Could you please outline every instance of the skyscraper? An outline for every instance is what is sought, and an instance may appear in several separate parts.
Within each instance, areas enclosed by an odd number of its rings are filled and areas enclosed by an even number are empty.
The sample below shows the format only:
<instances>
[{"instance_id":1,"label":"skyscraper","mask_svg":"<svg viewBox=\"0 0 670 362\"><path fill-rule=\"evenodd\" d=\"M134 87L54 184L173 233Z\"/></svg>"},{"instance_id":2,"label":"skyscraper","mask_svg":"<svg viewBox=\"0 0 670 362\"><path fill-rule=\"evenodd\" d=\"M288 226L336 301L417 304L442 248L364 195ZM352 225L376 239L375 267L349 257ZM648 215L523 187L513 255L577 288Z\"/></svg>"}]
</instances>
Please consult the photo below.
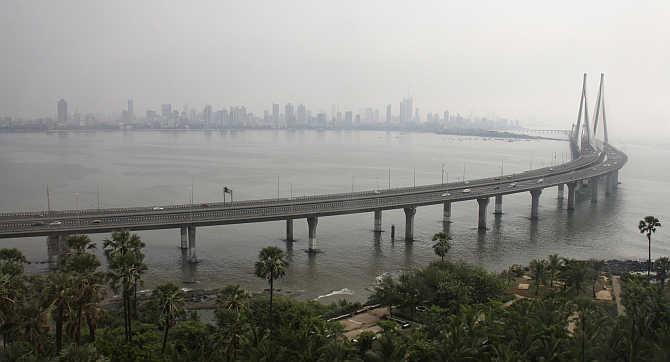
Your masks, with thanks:
<instances>
[{"instance_id":1,"label":"skyscraper","mask_svg":"<svg viewBox=\"0 0 670 362\"><path fill-rule=\"evenodd\" d=\"M392 120L392 108L391 104L388 104L386 107L386 122L390 123Z\"/></svg>"},{"instance_id":2,"label":"skyscraper","mask_svg":"<svg viewBox=\"0 0 670 362\"><path fill-rule=\"evenodd\" d=\"M161 107L161 113L163 117L167 117L171 116L172 112L172 105L170 104L162 104Z\"/></svg>"},{"instance_id":3,"label":"skyscraper","mask_svg":"<svg viewBox=\"0 0 670 362\"><path fill-rule=\"evenodd\" d=\"M291 103L287 103L285 106L284 116L286 121L287 125L293 126L295 121L295 108Z\"/></svg>"},{"instance_id":4,"label":"skyscraper","mask_svg":"<svg viewBox=\"0 0 670 362\"><path fill-rule=\"evenodd\" d=\"M400 114L399 116L400 122L411 122L413 118L414 108L414 104L412 96L407 98L403 98L403 99L400 104Z\"/></svg>"},{"instance_id":5,"label":"skyscraper","mask_svg":"<svg viewBox=\"0 0 670 362\"><path fill-rule=\"evenodd\" d=\"M135 115L134 114L134 103L133 99L128 99L127 106L127 108L128 116L130 120L134 119Z\"/></svg>"},{"instance_id":6,"label":"skyscraper","mask_svg":"<svg viewBox=\"0 0 670 362\"><path fill-rule=\"evenodd\" d=\"M60 99L57 103L57 121L60 122L65 122L68 120L68 116L67 103L64 99Z\"/></svg>"},{"instance_id":7,"label":"skyscraper","mask_svg":"<svg viewBox=\"0 0 670 362\"><path fill-rule=\"evenodd\" d=\"M279 128L280 116L280 105L278 104L273 104L272 107L272 120L276 128Z\"/></svg>"}]
</instances>

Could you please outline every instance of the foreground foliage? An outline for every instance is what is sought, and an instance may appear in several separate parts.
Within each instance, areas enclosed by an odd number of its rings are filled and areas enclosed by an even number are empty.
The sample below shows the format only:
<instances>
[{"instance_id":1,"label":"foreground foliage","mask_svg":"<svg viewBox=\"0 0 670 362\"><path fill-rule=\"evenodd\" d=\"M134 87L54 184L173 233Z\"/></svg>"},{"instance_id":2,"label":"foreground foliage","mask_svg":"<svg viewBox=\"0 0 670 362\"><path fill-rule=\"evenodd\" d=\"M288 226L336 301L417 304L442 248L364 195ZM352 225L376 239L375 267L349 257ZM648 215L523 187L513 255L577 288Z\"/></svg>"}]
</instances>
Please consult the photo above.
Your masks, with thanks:
<instances>
[{"instance_id":1,"label":"foreground foliage","mask_svg":"<svg viewBox=\"0 0 670 362\"><path fill-rule=\"evenodd\" d=\"M623 302L627 314L618 317L612 305L595 302L592 296L602 262L562 259L555 255L532 261L527 269L534 282L529 298L515 299L508 291L516 270L497 275L463 263L435 262L424 268L407 272L396 278L386 278L377 286L369 302L388 306L396 316L414 321L410 329L402 329L392 320L380 321L381 334L362 333L354 343L345 338L340 323L327 321L329 317L349 312L361 306L344 303L330 306L275 296L271 300L274 282L283 275L285 266L280 249L266 249L260 253L255 273L269 282L270 295L253 295L236 285L223 288L217 297L213 323L204 323L186 309L186 297L175 284L158 286L145 300L137 299L135 291L144 270L141 240L135 234L113 234L105 244L106 255L110 262L110 273L103 273L90 240L83 235L68 238L71 252L62 259L58 269L46 276L24 275L25 258L15 249L0 249L0 333L3 339L0 360L5 361L465 361L561 361L584 360L619 361L670 361L670 304L663 289L670 265L666 257L653 263L659 275L658 283L645 277L627 276L623 278ZM113 308L102 308L105 284L121 293L120 305ZM445 243L438 251L449 250Z\"/></svg>"}]
</instances>

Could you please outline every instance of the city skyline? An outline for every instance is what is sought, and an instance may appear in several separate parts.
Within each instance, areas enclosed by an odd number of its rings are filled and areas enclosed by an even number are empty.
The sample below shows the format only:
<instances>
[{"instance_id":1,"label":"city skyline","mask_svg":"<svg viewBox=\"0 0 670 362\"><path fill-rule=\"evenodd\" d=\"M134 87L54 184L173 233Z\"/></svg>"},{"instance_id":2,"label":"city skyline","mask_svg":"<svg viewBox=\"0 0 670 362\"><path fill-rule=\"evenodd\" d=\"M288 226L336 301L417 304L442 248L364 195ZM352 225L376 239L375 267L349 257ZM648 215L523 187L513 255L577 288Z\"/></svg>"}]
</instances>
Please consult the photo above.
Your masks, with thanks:
<instances>
[{"instance_id":1,"label":"city skyline","mask_svg":"<svg viewBox=\"0 0 670 362\"><path fill-rule=\"evenodd\" d=\"M332 104L330 112L314 111L302 103L295 104L290 102L284 104L272 103L271 111L267 109L257 113L249 110L243 105L215 108L210 103L200 107L190 107L186 104L180 109L169 103L160 104L160 111L148 107L143 115L135 113L135 100L131 98L127 100L127 107L106 117L90 113L68 112L68 102L61 98L56 105L55 117L43 117L32 119L13 118L0 116L0 128L10 128L28 126L35 123L44 125L48 128L95 128L99 126L116 126L120 127L137 126L144 128L303 128L345 128L373 126L389 126L409 128L434 125L443 128L476 129L503 129L519 128L519 121L496 116L491 118L466 115L449 111L420 113L420 107L414 107L414 98L409 96L400 100L397 113L393 112L393 104L389 103L384 108L385 114L378 108L367 107L356 110L340 109L340 105Z\"/></svg>"},{"instance_id":2,"label":"city skyline","mask_svg":"<svg viewBox=\"0 0 670 362\"><path fill-rule=\"evenodd\" d=\"M525 0L510 4L479 2L464 4L446 2L320 3L297 1L286 4L257 1L241 4L202 1L198 6L177 2L117 2L99 5L84 1L69 0L60 2L9 1L0 21L0 38L7 46L0 73L0 115L31 118L53 114L53 103L62 97L83 114L122 108L129 96L135 99L135 113L143 115L145 106L165 103L199 105L213 101L212 106L242 104L259 114L271 104L297 100L327 114L334 103L353 110L370 105L383 110L389 100L398 100L410 93L420 102L421 111L441 112L442 107L489 117L496 113L529 124L556 128L577 117L571 109L578 100L580 75L585 72L594 75L608 73L608 102L617 106L611 112L613 136L648 138L645 128L659 127L656 137L670 131L665 108L668 51L663 42L670 34L666 19L670 14L670 9L664 1L635 2L623 0L587 3L570 1L548 6ZM645 122L643 127L633 127L633 119ZM598 93L591 81L588 95Z\"/></svg>"}]
</instances>

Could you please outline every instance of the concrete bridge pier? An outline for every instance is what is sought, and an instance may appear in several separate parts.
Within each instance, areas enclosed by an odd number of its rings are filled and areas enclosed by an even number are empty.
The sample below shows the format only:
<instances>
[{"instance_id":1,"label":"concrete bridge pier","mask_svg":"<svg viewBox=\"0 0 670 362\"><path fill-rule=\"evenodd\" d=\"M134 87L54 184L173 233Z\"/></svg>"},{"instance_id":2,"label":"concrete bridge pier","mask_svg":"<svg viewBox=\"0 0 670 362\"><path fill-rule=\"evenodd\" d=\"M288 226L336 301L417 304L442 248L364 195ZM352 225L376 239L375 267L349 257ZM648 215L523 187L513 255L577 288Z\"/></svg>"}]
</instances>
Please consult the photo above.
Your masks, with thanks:
<instances>
[{"instance_id":1,"label":"concrete bridge pier","mask_svg":"<svg viewBox=\"0 0 670 362\"><path fill-rule=\"evenodd\" d=\"M576 182L571 182L567 184L568 188L568 201L567 210L574 210L575 206L575 202L576 188L578 183Z\"/></svg>"},{"instance_id":2,"label":"concrete bridge pier","mask_svg":"<svg viewBox=\"0 0 670 362\"><path fill-rule=\"evenodd\" d=\"M478 219L478 229L481 230L486 230L487 228L487 224L486 220L487 214L487 207L489 202L489 198L487 197L485 198L478 198L477 201L479 206Z\"/></svg>"},{"instance_id":3,"label":"concrete bridge pier","mask_svg":"<svg viewBox=\"0 0 670 362\"><path fill-rule=\"evenodd\" d=\"M405 207L404 210L406 219L405 234L405 241L410 242L414 240L413 238L414 224L414 217L416 213L416 207Z\"/></svg>"},{"instance_id":4,"label":"concrete bridge pier","mask_svg":"<svg viewBox=\"0 0 670 362\"><path fill-rule=\"evenodd\" d=\"M54 263L58 262L63 255L69 250L65 241L66 235L58 234L54 234L47 236L47 238L48 263Z\"/></svg>"},{"instance_id":5,"label":"concrete bridge pier","mask_svg":"<svg viewBox=\"0 0 670 362\"><path fill-rule=\"evenodd\" d=\"M495 203L494 214L499 215L503 214L502 207L503 195L501 194L495 196Z\"/></svg>"},{"instance_id":6,"label":"concrete bridge pier","mask_svg":"<svg viewBox=\"0 0 670 362\"><path fill-rule=\"evenodd\" d=\"M609 174L605 175L605 196L610 196L608 195L612 193L612 182L614 179L614 175L613 177L611 173L607 173Z\"/></svg>"},{"instance_id":7,"label":"concrete bridge pier","mask_svg":"<svg viewBox=\"0 0 670 362\"><path fill-rule=\"evenodd\" d=\"M564 198L564 184L559 184L557 190L557 197L559 200L563 200Z\"/></svg>"},{"instance_id":8,"label":"concrete bridge pier","mask_svg":"<svg viewBox=\"0 0 670 362\"><path fill-rule=\"evenodd\" d=\"M293 235L293 220L291 219L287 219L286 222L286 241L291 242L295 241L294 240Z\"/></svg>"},{"instance_id":9,"label":"concrete bridge pier","mask_svg":"<svg viewBox=\"0 0 670 362\"><path fill-rule=\"evenodd\" d=\"M378 210L374 210L374 226L373 231L376 233L382 232L382 211L383 210L379 209Z\"/></svg>"},{"instance_id":10,"label":"concrete bridge pier","mask_svg":"<svg viewBox=\"0 0 670 362\"><path fill-rule=\"evenodd\" d=\"M186 227L182 227L180 228L181 244L181 249L187 249L188 247L188 228Z\"/></svg>"},{"instance_id":11,"label":"concrete bridge pier","mask_svg":"<svg viewBox=\"0 0 670 362\"><path fill-rule=\"evenodd\" d=\"M188 238L189 256L190 262L194 263L197 262L196 245L196 227L193 225L189 225L187 229L188 229Z\"/></svg>"},{"instance_id":12,"label":"concrete bridge pier","mask_svg":"<svg viewBox=\"0 0 670 362\"><path fill-rule=\"evenodd\" d=\"M611 172L607 177L607 181L606 194L608 194L612 193L616 190L618 183L618 170Z\"/></svg>"},{"instance_id":13,"label":"concrete bridge pier","mask_svg":"<svg viewBox=\"0 0 670 362\"><path fill-rule=\"evenodd\" d=\"M450 224L451 210L451 202L449 201L445 201L443 205L443 222L448 224L449 222Z\"/></svg>"},{"instance_id":14,"label":"concrete bridge pier","mask_svg":"<svg viewBox=\"0 0 670 362\"><path fill-rule=\"evenodd\" d=\"M312 253L316 252L316 242L317 244L316 235L316 229L318 221L318 220L317 216L311 216L307 218L308 226L308 253Z\"/></svg>"},{"instance_id":15,"label":"concrete bridge pier","mask_svg":"<svg viewBox=\"0 0 670 362\"><path fill-rule=\"evenodd\" d=\"M598 197L598 191L599 177L595 176L589 179L589 185L591 188L591 203L597 203Z\"/></svg>"},{"instance_id":16,"label":"concrete bridge pier","mask_svg":"<svg viewBox=\"0 0 670 362\"><path fill-rule=\"evenodd\" d=\"M535 220L538 219L539 213L539 199L542 192L542 189L536 189L530 191L532 200L531 201L531 219Z\"/></svg>"}]
</instances>

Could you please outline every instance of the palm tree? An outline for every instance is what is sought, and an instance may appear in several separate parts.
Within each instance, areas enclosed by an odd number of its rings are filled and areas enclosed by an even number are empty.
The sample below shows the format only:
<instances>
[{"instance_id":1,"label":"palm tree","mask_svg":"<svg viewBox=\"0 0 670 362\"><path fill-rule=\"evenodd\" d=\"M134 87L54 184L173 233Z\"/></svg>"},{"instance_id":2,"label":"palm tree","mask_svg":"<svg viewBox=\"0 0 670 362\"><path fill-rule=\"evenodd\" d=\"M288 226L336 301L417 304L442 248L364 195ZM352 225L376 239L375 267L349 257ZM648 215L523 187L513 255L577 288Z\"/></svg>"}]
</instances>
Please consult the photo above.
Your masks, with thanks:
<instances>
[{"instance_id":1,"label":"palm tree","mask_svg":"<svg viewBox=\"0 0 670 362\"><path fill-rule=\"evenodd\" d=\"M646 216L642 221L641 219L638 226L640 233L646 234L648 241L648 277L649 279L651 268L651 237L652 233L655 233L656 229L661 226L659 219L653 216Z\"/></svg>"},{"instance_id":2,"label":"palm tree","mask_svg":"<svg viewBox=\"0 0 670 362\"><path fill-rule=\"evenodd\" d=\"M566 259L565 264L560 273L560 277L563 279L567 287L574 291L578 294L583 290L585 282L588 280L589 275L589 267L585 261L581 261L572 259Z\"/></svg>"},{"instance_id":3,"label":"palm tree","mask_svg":"<svg viewBox=\"0 0 670 362\"><path fill-rule=\"evenodd\" d=\"M530 268L533 278L535 282L534 284L535 288L535 294L539 293L539 288L540 284L544 284L546 281L546 277L547 261L543 259L535 259L530 262Z\"/></svg>"},{"instance_id":4,"label":"palm tree","mask_svg":"<svg viewBox=\"0 0 670 362\"><path fill-rule=\"evenodd\" d=\"M670 258L666 257L661 257L654 262L654 266L656 270L656 276L659 281L660 285L661 292L664 288L665 281L670 273Z\"/></svg>"},{"instance_id":5,"label":"palm tree","mask_svg":"<svg viewBox=\"0 0 670 362\"><path fill-rule=\"evenodd\" d=\"M108 260L109 268L108 278L112 287L116 291L121 290L123 302L124 320L124 324L126 335L126 341L128 342L132 339L131 302L130 292L133 287L135 292L134 299L136 304L137 299L136 295L137 285L141 280L141 274L146 270L146 266L143 262L144 256L142 249L145 245L136 233L131 235L128 231L117 231L112 233L111 239L105 239L103 243L105 254Z\"/></svg>"},{"instance_id":6,"label":"palm tree","mask_svg":"<svg viewBox=\"0 0 670 362\"><path fill-rule=\"evenodd\" d=\"M185 297L183 292L175 285L171 283L168 283L157 287L153 292L152 296L160 307L161 308L160 321L164 330L161 353L164 353L165 351L169 328L175 325L177 318L184 314Z\"/></svg>"},{"instance_id":7,"label":"palm tree","mask_svg":"<svg viewBox=\"0 0 670 362\"><path fill-rule=\"evenodd\" d=\"M225 341L225 348L226 355L230 357L230 360L237 360L237 354L240 347L240 341L242 337L244 324L242 320L242 315L248 308L248 304L250 295L238 285L231 285L224 288L217 297L215 312L219 326L223 332L222 336Z\"/></svg>"},{"instance_id":8,"label":"palm tree","mask_svg":"<svg viewBox=\"0 0 670 362\"><path fill-rule=\"evenodd\" d=\"M436 255L440 256L443 263L446 255L451 246L449 242L450 238L443 232L439 232L434 235L432 239L433 241L437 241L437 243L433 245L433 249Z\"/></svg>"},{"instance_id":9,"label":"palm tree","mask_svg":"<svg viewBox=\"0 0 670 362\"><path fill-rule=\"evenodd\" d=\"M70 315L71 307L71 303L73 290L72 286L73 282L71 277L69 274L61 272L49 273L46 293L51 300L51 305L55 310L51 317L54 319L56 331L56 351L59 352L62 348L62 338L63 326L66 319Z\"/></svg>"},{"instance_id":10,"label":"palm tree","mask_svg":"<svg viewBox=\"0 0 670 362\"><path fill-rule=\"evenodd\" d=\"M547 266L549 271L550 281L549 286L553 288L554 280L557 274L563 266L563 262L561 258L556 254L552 254L548 256L548 262Z\"/></svg>"},{"instance_id":11,"label":"palm tree","mask_svg":"<svg viewBox=\"0 0 670 362\"><path fill-rule=\"evenodd\" d=\"M234 314L238 318L243 311L246 310L247 305L250 295L238 285L229 285L222 290L217 297L217 309L225 310Z\"/></svg>"},{"instance_id":12,"label":"palm tree","mask_svg":"<svg viewBox=\"0 0 670 362\"><path fill-rule=\"evenodd\" d=\"M89 251L95 249L95 245L87 235L71 235L66 240L70 251L62 260L62 269L71 274L73 282L72 304L74 311L73 317L68 324L68 333L75 341L78 347L81 343L81 327L84 317L89 323L89 331L94 340L94 328L90 322L91 310L102 298L102 282L104 278L102 273L95 270L101 265L97 256Z\"/></svg>"},{"instance_id":13,"label":"palm tree","mask_svg":"<svg viewBox=\"0 0 670 362\"><path fill-rule=\"evenodd\" d=\"M259 254L258 260L255 264L255 276L268 280L270 289L270 316L272 316L273 292L273 284L275 280L284 276L285 275L288 264L284 259L284 252L277 247L271 246L262 249Z\"/></svg>"}]
</instances>

